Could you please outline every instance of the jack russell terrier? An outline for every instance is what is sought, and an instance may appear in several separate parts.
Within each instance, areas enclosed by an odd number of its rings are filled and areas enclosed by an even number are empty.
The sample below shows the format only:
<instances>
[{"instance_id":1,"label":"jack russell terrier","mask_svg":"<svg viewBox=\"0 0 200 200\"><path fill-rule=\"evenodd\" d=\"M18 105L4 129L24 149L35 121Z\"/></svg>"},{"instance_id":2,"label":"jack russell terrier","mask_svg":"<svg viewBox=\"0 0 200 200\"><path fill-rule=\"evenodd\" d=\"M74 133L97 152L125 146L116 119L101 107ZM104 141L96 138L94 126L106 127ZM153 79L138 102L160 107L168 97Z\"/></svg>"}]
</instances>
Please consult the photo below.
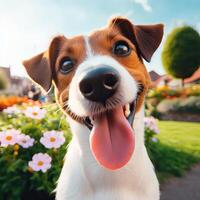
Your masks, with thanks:
<instances>
[{"instance_id":1,"label":"jack russell terrier","mask_svg":"<svg viewBox=\"0 0 200 200\"><path fill-rule=\"evenodd\" d=\"M67 116L73 134L73 138L69 146L65 162L58 183L56 190L56 200L159 200L159 185L154 170L153 166L147 154L144 144L144 114L143 105L145 94L149 87L151 82L149 76L142 59L144 59L149 62L153 54L158 47L162 39L163 33L163 24L149 25L134 25L128 19L121 17L115 17L109 21L108 25L104 28L93 32L87 36L76 36L72 38L67 38L63 36L58 36L53 39L48 50L30 59L23 62L27 72L33 81L41 86L44 90L48 91L53 83L56 89L57 102Z\"/></svg>"}]
</instances>

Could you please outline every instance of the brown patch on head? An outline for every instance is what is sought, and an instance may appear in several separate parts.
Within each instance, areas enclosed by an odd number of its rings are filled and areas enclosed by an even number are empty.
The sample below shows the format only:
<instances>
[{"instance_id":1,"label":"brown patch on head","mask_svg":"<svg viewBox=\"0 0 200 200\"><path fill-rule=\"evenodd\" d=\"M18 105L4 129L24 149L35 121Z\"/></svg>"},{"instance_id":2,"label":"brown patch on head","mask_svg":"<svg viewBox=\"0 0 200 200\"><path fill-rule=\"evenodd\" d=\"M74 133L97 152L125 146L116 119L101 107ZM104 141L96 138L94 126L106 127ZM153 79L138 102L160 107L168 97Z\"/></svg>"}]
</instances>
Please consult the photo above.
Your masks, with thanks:
<instances>
[{"instance_id":1,"label":"brown patch on head","mask_svg":"<svg viewBox=\"0 0 200 200\"><path fill-rule=\"evenodd\" d=\"M90 37L90 42L92 49L96 54L107 55L111 56L127 69L127 70L140 85L141 90L138 98L137 111L141 106L143 102L145 94L151 84L151 80L142 60L142 58L147 59L145 60L150 61L152 55L159 45L161 41L163 33L163 25L159 24L155 25L149 25L137 26L132 24L128 19L118 17L113 19L109 23L108 27L102 30L94 32ZM131 50L130 54L126 56L118 56L114 54L113 49L115 45L118 41L125 41L129 46Z\"/></svg>"}]
</instances>

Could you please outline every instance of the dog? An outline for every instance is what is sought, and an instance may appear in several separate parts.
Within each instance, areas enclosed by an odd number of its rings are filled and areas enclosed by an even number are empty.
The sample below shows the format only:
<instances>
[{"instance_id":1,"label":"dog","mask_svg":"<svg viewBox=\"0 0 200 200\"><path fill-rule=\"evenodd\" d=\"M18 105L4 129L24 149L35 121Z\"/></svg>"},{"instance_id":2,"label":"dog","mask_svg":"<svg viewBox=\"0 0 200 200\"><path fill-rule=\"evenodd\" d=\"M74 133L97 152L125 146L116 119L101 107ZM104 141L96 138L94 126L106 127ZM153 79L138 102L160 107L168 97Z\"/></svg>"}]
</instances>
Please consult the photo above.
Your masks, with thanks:
<instances>
[{"instance_id":1,"label":"dog","mask_svg":"<svg viewBox=\"0 0 200 200\"><path fill-rule=\"evenodd\" d=\"M149 158L144 145L144 102L145 94L151 84L149 75L144 65L143 59L150 63L152 55L158 47L162 39L163 33L163 24L147 25L134 25L129 19L121 17L115 17L110 20L106 27L93 32L86 36L81 35L70 38L63 36L58 36L53 39L47 51L23 62L26 70L31 79L46 91L50 90L52 83L55 87L55 91L57 102L67 117L71 130L73 134L73 138L69 146L65 161L56 189L56 200L159 200L159 184L155 174L153 166Z\"/></svg>"}]
</instances>

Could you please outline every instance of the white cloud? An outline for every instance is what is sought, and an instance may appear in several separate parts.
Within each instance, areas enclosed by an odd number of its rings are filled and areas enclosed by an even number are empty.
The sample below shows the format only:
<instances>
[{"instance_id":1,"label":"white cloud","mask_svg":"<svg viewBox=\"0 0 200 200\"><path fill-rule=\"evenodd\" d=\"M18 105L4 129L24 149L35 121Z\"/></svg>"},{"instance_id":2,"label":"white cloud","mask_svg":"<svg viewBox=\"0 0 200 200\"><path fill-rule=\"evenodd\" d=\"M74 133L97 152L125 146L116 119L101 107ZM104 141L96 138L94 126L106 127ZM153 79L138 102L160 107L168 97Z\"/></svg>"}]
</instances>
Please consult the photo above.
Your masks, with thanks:
<instances>
[{"instance_id":1,"label":"white cloud","mask_svg":"<svg viewBox=\"0 0 200 200\"><path fill-rule=\"evenodd\" d=\"M131 0L134 1L136 3L141 5L145 11L150 12L152 11L152 8L149 3L148 0Z\"/></svg>"}]
</instances>

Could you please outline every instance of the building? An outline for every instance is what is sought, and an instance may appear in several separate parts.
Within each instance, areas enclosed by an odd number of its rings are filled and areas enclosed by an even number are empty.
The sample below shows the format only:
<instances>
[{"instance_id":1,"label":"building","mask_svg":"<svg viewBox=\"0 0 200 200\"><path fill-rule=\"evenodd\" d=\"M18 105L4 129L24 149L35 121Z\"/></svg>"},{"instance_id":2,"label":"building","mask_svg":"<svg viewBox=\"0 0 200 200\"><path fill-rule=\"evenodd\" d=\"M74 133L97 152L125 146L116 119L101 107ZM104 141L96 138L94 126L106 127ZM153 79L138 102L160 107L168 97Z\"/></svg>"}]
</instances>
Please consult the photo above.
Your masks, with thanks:
<instances>
[{"instance_id":1,"label":"building","mask_svg":"<svg viewBox=\"0 0 200 200\"><path fill-rule=\"evenodd\" d=\"M11 68L1 67L0 68L0 73L5 75L5 79L7 80L8 84L6 90L0 91L0 94L6 94L17 95L22 96L28 92L31 87L32 83L29 79L25 78L26 77L11 76L10 69Z\"/></svg>"},{"instance_id":2,"label":"building","mask_svg":"<svg viewBox=\"0 0 200 200\"><path fill-rule=\"evenodd\" d=\"M154 71L150 71L149 74L150 76L154 87L159 87L165 85L170 86L168 87L175 88L182 87L182 83L181 79L176 79L171 76L167 74L163 75L159 75L158 73ZM191 77L184 79L184 83L185 85L198 84L200 83L200 66L193 74Z\"/></svg>"}]
</instances>

